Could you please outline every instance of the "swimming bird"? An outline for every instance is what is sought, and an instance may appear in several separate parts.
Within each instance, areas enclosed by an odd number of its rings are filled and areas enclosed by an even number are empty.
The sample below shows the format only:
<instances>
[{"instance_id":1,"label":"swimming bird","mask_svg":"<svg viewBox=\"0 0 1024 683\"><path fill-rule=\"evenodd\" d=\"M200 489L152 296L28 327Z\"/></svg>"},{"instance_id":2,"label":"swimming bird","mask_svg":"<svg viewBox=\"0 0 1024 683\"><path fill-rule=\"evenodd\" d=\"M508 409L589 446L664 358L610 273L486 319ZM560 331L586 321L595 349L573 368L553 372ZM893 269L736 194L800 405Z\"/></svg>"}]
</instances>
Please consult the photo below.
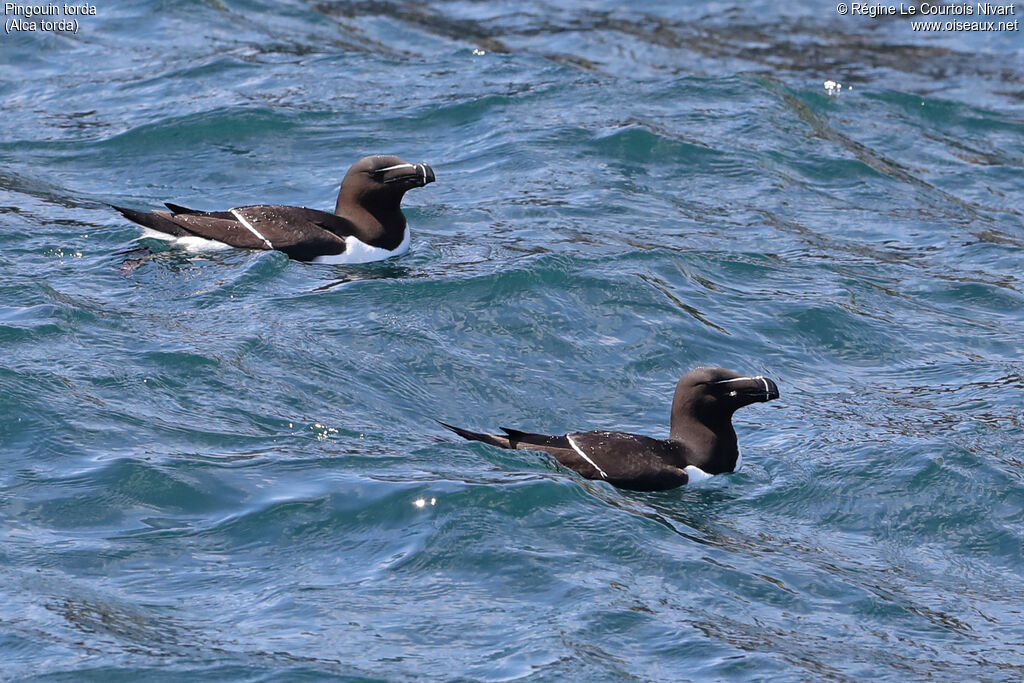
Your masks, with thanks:
<instances>
[{"instance_id":1,"label":"swimming bird","mask_svg":"<svg viewBox=\"0 0 1024 683\"><path fill-rule=\"evenodd\" d=\"M572 432L559 436L532 433L503 428L504 436L474 432L440 422L443 426L464 438L508 449L534 450L547 452L563 465L592 480L604 480L619 488L641 491L666 490L708 479L711 475L739 471L742 461L731 419L734 412L741 407L778 398L779 392L775 382L763 376L745 376L728 369L700 367L685 374L677 384L672 404L669 438L661 439L621 432L607 431Z\"/></svg>"},{"instance_id":2,"label":"swimming bird","mask_svg":"<svg viewBox=\"0 0 1024 683\"><path fill-rule=\"evenodd\" d=\"M114 206L125 218L159 233L151 236L187 242L198 237L233 247L282 251L295 260L325 263L361 263L380 260L407 252L410 240L406 219L401 209L401 201L407 191L435 181L435 174L426 163L412 164L392 155L373 155L361 159L350 168L341 184L334 213L300 207L276 205L252 205L221 211L201 211L170 203L165 204L169 211L157 210L150 213Z\"/></svg>"}]
</instances>

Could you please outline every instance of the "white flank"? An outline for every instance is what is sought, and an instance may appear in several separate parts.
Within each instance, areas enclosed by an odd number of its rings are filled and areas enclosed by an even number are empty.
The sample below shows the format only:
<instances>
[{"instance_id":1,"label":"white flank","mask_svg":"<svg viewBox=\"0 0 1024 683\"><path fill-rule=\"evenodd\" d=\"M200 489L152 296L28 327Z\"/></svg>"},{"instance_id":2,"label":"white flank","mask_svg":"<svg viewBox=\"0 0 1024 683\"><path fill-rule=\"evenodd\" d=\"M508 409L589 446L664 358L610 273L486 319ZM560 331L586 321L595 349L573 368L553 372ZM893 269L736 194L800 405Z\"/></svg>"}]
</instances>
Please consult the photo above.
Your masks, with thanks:
<instances>
[{"instance_id":1,"label":"white flank","mask_svg":"<svg viewBox=\"0 0 1024 683\"><path fill-rule=\"evenodd\" d=\"M143 233L139 239L146 238L158 239L182 248L190 252L215 251L233 248L229 245L215 240L211 240L192 235L180 237L165 233L145 227L143 227Z\"/></svg>"},{"instance_id":2,"label":"white flank","mask_svg":"<svg viewBox=\"0 0 1024 683\"><path fill-rule=\"evenodd\" d=\"M402 241L395 250L389 250L371 246L352 236L345 237L346 251L340 254L315 257L311 262L319 264L356 264L373 262L404 254L408 251L411 243L410 232L406 227ZM195 236L178 237L142 226L143 233L139 239L146 238L158 239L167 242L191 252L214 251L233 248L222 242ZM266 241L257 231L256 235Z\"/></svg>"},{"instance_id":3,"label":"white flank","mask_svg":"<svg viewBox=\"0 0 1024 683\"><path fill-rule=\"evenodd\" d=\"M696 484L710 479L713 476L695 466L689 465L684 468L684 470L688 476L688 484Z\"/></svg>"},{"instance_id":4,"label":"white flank","mask_svg":"<svg viewBox=\"0 0 1024 683\"><path fill-rule=\"evenodd\" d=\"M737 446L737 458L736 463L734 467L733 472L739 472L743 464L743 460L742 455L739 448Z\"/></svg>"},{"instance_id":5,"label":"white flank","mask_svg":"<svg viewBox=\"0 0 1024 683\"><path fill-rule=\"evenodd\" d=\"M406 227L402 241L393 251L368 245L352 235L345 238L346 250L340 254L320 256L313 259L312 263L325 264L353 264L366 263L383 260L388 258L406 253L410 245L410 230Z\"/></svg>"}]
</instances>

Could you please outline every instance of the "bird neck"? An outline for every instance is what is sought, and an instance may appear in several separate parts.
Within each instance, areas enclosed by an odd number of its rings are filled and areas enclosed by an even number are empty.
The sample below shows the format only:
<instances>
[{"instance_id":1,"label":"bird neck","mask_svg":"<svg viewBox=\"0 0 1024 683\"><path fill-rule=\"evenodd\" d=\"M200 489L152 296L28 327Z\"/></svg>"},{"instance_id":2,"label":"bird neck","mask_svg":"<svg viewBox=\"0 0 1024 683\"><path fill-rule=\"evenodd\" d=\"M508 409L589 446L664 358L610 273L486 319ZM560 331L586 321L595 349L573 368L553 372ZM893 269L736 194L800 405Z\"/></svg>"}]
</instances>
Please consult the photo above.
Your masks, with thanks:
<instances>
[{"instance_id":1,"label":"bird neck","mask_svg":"<svg viewBox=\"0 0 1024 683\"><path fill-rule=\"evenodd\" d=\"M715 474L733 471L739 454L737 438L729 416L712 424L690 417L678 419L673 415L669 439L683 445L686 450L688 464L694 465L711 474Z\"/></svg>"},{"instance_id":2,"label":"bird neck","mask_svg":"<svg viewBox=\"0 0 1024 683\"><path fill-rule=\"evenodd\" d=\"M355 236L365 243L377 247L392 249L402 242L405 232L406 220L400 206L400 197L397 201L392 197L376 201L365 196L351 196L344 191L339 194L334 213L350 222L355 228Z\"/></svg>"}]
</instances>

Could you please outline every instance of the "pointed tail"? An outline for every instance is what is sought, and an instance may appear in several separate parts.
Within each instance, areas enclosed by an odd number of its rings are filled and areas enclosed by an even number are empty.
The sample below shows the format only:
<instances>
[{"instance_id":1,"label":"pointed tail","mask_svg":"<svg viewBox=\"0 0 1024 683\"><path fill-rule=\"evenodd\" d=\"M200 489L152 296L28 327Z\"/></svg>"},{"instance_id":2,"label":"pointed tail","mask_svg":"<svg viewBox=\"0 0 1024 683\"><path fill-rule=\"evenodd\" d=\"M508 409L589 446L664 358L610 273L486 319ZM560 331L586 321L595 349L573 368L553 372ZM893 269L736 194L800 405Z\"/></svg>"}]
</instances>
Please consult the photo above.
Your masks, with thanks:
<instances>
[{"instance_id":1,"label":"pointed tail","mask_svg":"<svg viewBox=\"0 0 1024 683\"><path fill-rule=\"evenodd\" d=\"M157 213L143 212L113 205L109 205L116 210L129 220L137 224L168 234L181 237L192 234L168 218Z\"/></svg>"},{"instance_id":2,"label":"pointed tail","mask_svg":"<svg viewBox=\"0 0 1024 683\"><path fill-rule=\"evenodd\" d=\"M506 449L511 448L509 438L500 436L470 431L438 421L436 422L463 438L467 440L478 441Z\"/></svg>"}]
</instances>

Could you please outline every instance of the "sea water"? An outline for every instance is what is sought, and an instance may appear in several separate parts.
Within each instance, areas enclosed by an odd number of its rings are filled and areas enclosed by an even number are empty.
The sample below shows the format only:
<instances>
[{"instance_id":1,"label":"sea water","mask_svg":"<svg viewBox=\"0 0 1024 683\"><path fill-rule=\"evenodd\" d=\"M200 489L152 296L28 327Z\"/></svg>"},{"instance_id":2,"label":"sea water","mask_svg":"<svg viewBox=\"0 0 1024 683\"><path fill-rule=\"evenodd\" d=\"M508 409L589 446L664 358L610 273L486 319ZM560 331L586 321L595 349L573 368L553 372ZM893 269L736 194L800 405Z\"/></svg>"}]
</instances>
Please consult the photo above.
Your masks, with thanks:
<instances>
[{"instance_id":1,"label":"sea water","mask_svg":"<svg viewBox=\"0 0 1024 683\"><path fill-rule=\"evenodd\" d=\"M490 3L204 2L99 2L74 31L11 31L0 36L0 549L0 678L62 680L783 680L1012 680L1024 677L1024 421L1024 243L1022 45L1019 32L914 30L909 17L844 14L820 3ZM404 257L362 266L309 266L272 251L188 251L147 238L106 204L155 209L165 200L210 210L263 202L330 208L348 165L378 151L431 164L438 181L405 197L412 247ZM631 493L583 479L542 454L457 441L434 418L480 431L505 426L545 432L611 428L664 437L675 380L696 365L718 365L776 380L781 399L741 409L734 420L745 459L743 471L665 493Z\"/></svg>"}]
</instances>

